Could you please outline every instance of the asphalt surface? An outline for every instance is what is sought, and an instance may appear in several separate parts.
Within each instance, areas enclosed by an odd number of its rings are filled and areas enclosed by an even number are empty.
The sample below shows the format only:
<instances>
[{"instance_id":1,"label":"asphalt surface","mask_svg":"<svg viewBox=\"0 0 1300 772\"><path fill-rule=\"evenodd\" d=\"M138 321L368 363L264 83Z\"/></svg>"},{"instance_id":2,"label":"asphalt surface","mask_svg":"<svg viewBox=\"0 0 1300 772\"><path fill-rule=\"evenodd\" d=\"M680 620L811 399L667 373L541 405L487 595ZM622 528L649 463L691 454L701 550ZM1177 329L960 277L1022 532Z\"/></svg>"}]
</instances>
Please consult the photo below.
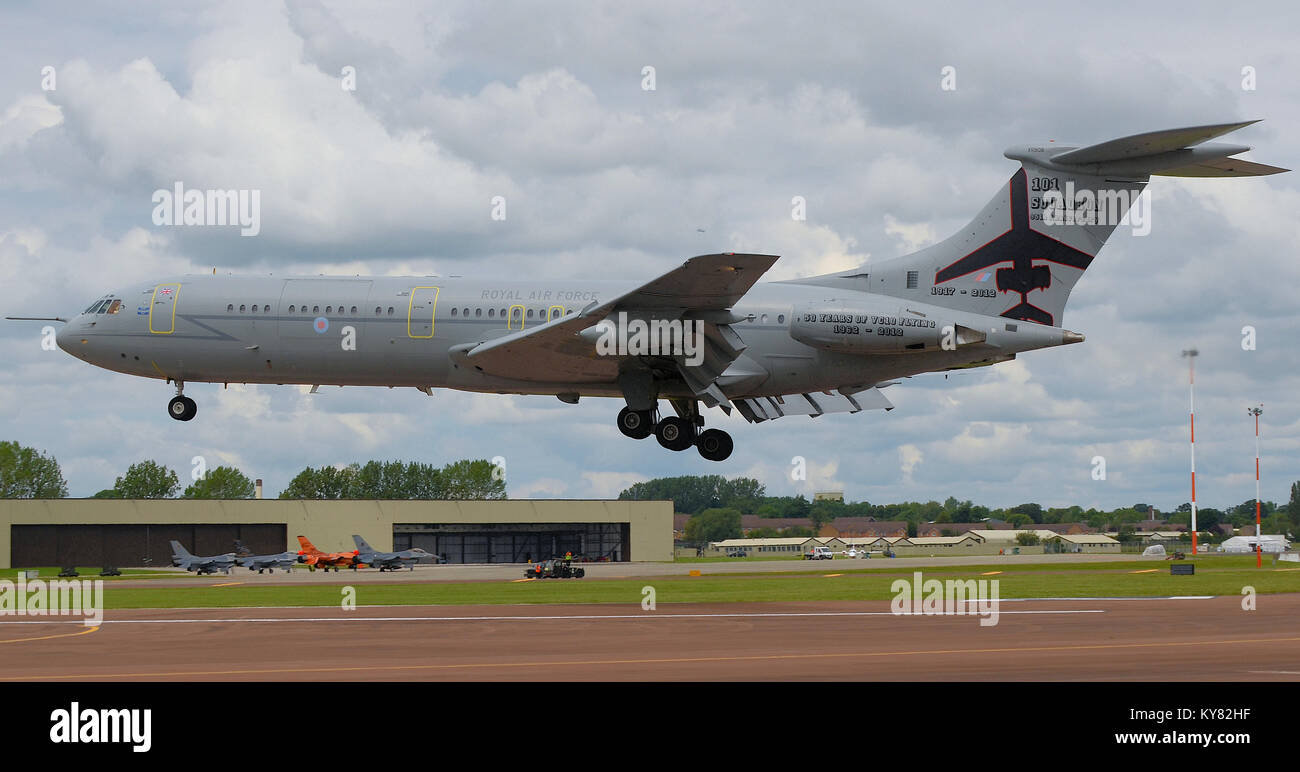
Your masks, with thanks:
<instances>
[{"instance_id":1,"label":"asphalt surface","mask_svg":"<svg viewBox=\"0 0 1300 772\"><path fill-rule=\"evenodd\" d=\"M1179 680L1300 681L1300 594L1259 595L1256 610L1244 611L1238 597L1170 599L1084 599L1001 602L997 625L981 626L979 615L896 616L885 602L662 604L652 611L633 605L319 608L270 608L110 611L98 628L86 628L78 621L0 619L0 681L294 681L393 680L410 681L827 680L1016 681Z\"/></svg>"}]
</instances>

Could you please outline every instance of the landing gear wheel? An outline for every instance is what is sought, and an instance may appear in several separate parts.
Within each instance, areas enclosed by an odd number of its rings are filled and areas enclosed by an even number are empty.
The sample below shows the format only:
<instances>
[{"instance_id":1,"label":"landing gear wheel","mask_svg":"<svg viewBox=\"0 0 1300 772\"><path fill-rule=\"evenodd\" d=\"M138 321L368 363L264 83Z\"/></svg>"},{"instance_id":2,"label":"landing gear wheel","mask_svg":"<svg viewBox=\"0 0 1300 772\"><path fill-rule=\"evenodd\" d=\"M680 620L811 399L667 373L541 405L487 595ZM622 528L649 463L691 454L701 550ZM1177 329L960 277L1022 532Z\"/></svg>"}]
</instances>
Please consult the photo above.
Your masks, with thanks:
<instances>
[{"instance_id":1,"label":"landing gear wheel","mask_svg":"<svg viewBox=\"0 0 1300 772\"><path fill-rule=\"evenodd\" d=\"M617 423L620 430L624 435L634 439L643 439L649 437L654 430L654 424L651 411L634 411L624 406L617 418Z\"/></svg>"},{"instance_id":2,"label":"landing gear wheel","mask_svg":"<svg viewBox=\"0 0 1300 772\"><path fill-rule=\"evenodd\" d=\"M673 416L662 419L655 427L655 434L660 446L675 451L681 451L690 447L694 441L694 428L691 423L683 418Z\"/></svg>"},{"instance_id":3,"label":"landing gear wheel","mask_svg":"<svg viewBox=\"0 0 1300 772\"><path fill-rule=\"evenodd\" d=\"M197 404L190 398L178 395L170 400L168 406L168 413L173 419L183 421L188 421L194 418L197 412Z\"/></svg>"},{"instance_id":4,"label":"landing gear wheel","mask_svg":"<svg viewBox=\"0 0 1300 772\"><path fill-rule=\"evenodd\" d=\"M733 441L729 434L719 429L708 429L701 433L696 442L697 449L701 456L707 460L714 461L722 461L728 458L733 450Z\"/></svg>"}]
</instances>

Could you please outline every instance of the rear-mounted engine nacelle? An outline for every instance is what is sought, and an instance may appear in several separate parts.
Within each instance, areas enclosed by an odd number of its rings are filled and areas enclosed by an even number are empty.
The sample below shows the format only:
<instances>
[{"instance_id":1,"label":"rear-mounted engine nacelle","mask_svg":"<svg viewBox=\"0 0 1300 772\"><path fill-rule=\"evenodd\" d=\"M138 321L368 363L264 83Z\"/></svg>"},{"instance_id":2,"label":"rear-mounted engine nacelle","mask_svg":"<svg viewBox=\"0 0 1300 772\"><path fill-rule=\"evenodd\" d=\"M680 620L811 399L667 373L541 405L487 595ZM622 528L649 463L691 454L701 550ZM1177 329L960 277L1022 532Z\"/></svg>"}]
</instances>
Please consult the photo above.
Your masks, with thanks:
<instances>
[{"instance_id":1,"label":"rear-mounted engine nacelle","mask_svg":"<svg viewBox=\"0 0 1300 772\"><path fill-rule=\"evenodd\" d=\"M872 310L837 304L819 304L798 309L793 316L790 331L791 337L809 346L844 353L884 353L951 349L987 340L983 332L964 326L903 310L891 311Z\"/></svg>"}]
</instances>

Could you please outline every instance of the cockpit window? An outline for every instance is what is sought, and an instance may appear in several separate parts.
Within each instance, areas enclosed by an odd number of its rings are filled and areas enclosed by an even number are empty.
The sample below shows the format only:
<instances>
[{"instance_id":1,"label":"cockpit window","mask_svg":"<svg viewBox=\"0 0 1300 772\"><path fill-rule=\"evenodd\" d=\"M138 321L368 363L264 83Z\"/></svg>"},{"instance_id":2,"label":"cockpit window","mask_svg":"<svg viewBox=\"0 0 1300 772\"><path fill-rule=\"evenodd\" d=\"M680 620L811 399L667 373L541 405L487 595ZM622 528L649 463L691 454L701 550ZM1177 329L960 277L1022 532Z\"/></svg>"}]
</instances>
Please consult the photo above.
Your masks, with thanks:
<instances>
[{"instance_id":1,"label":"cockpit window","mask_svg":"<svg viewBox=\"0 0 1300 772\"><path fill-rule=\"evenodd\" d=\"M122 302L120 299L113 299L108 307L107 312L109 314L117 314L120 310Z\"/></svg>"},{"instance_id":2,"label":"cockpit window","mask_svg":"<svg viewBox=\"0 0 1300 772\"><path fill-rule=\"evenodd\" d=\"M103 301L96 305L95 312L97 314L101 314L105 312L110 301L107 299Z\"/></svg>"}]
</instances>

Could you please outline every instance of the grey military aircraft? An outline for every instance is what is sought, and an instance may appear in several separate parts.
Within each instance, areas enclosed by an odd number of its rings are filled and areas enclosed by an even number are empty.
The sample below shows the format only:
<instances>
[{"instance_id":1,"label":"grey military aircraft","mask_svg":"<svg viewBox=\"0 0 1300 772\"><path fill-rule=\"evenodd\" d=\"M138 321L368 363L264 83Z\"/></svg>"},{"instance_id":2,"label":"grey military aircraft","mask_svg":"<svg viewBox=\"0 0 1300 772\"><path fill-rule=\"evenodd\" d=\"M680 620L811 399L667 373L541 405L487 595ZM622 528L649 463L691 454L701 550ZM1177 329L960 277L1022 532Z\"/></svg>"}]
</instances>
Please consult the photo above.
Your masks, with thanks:
<instances>
[{"instance_id":1,"label":"grey military aircraft","mask_svg":"<svg viewBox=\"0 0 1300 772\"><path fill-rule=\"evenodd\" d=\"M215 556L196 556L191 554L177 540L170 540L172 551L172 565L201 575L204 574L222 572L230 574L232 569L236 564L237 559L233 552Z\"/></svg>"},{"instance_id":2,"label":"grey military aircraft","mask_svg":"<svg viewBox=\"0 0 1300 772\"><path fill-rule=\"evenodd\" d=\"M276 568L282 568L286 573L290 572L292 567L298 561L298 553L294 551L288 551L272 555L256 555L238 540L235 540L235 561L241 567L246 567L251 571L256 570L259 574L269 570L272 574Z\"/></svg>"},{"instance_id":3,"label":"grey military aircraft","mask_svg":"<svg viewBox=\"0 0 1300 772\"><path fill-rule=\"evenodd\" d=\"M713 254L696 257L646 283L585 278L566 281L416 277L259 278L230 276L185 276L134 282L99 297L58 332L59 347L94 365L175 385L167 413L180 422L195 418L197 403L183 393L187 382L386 386L512 394L543 394L574 404L583 396L622 399L617 425L622 433L678 452L694 446L705 459L720 461L732 454L733 440L725 431L705 428L701 407L737 411L750 422L894 407L881 390L915 374L995 365L1026 351L1082 342L1085 336L1061 327L1067 296L1152 176L1254 177L1288 170L1234 158L1249 147L1208 141L1254 121L1156 131L1081 147L1050 142L1009 148L1004 155L1022 165L972 220L955 235L915 253L832 274L756 284L778 257L764 254Z\"/></svg>"},{"instance_id":4,"label":"grey military aircraft","mask_svg":"<svg viewBox=\"0 0 1300 772\"><path fill-rule=\"evenodd\" d=\"M408 550L391 552L384 552L376 550L372 547L360 536L354 534L352 537L357 549L357 559L360 563L378 568L382 571L394 571L404 566L413 571L415 563L422 559L436 560L435 556L420 548L413 548Z\"/></svg>"}]
</instances>

